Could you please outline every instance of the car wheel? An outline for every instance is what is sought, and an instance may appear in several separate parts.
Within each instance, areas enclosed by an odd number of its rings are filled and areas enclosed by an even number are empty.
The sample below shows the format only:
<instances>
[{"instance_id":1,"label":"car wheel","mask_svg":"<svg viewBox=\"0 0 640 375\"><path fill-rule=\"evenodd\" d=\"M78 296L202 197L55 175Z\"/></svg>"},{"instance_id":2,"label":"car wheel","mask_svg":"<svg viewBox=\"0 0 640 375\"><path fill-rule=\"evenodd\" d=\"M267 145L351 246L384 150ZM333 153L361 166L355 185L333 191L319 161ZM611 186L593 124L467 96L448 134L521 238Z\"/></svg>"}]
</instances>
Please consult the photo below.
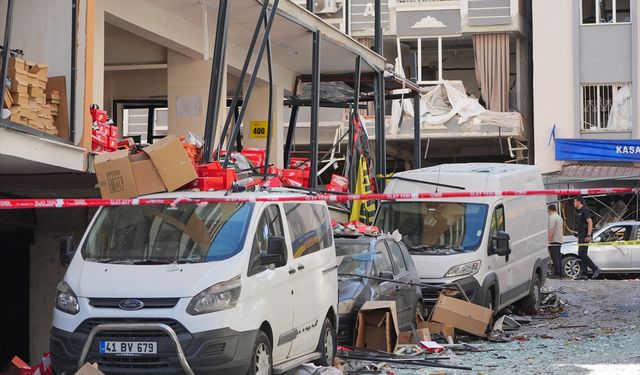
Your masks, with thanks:
<instances>
[{"instance_id":1,"label":"car wheel","mask_svg":"<svg viewBox=\"0 0 640 375\"><path fill-rule=\"evenodd\" d=\"M321 366L328 367L333 366L337 347L336 346L336 338L332 323L328 318L325 318L322 328L317 348L317 352L321 354L321 358L314 362L317 366Z\"/></svg>"},{"instance_id":2,"label":"car wheel","mask_svg":"<svg viewBox=\"0 0 640 375\"><path fill-rule=\"evenodd\" d=\"M540 296L541 282L539 277L537 273L536 273L532 281L533 285L530 292L528 296L521 300L520 307L526 314L531 315L537 315L540 307Z\"/></svg>"},{"instance_id":3,"label":"car wheel","mask_svg":"<svg viewBox=\"0 0 640 375\"><path fill-rule=\"evenodd\" d=\"M272 347L268 336L263 331L259 331L256 340L254 347L250 365L247 375L272 375Z\"/></svg>"},{"instance_id":4,"label":"car wheel","mask_svg":"<svg viewBox=\"0 0 640 375\"><path fill-rule=\"evenodd\" d=\"M580 276L582 271L582 266L581 262L579 258L574 256L565 256L562 261L562 271L563 275L567 277L574 278Z\"/></svg>"},{"instance_id":5,"label":"car wheel","mask_svg":"<svg viewBox=\"0 0 640 375\"><path fill-rule=\"evenodd\" d=\"M485 295L483 303L483 307L494 310L494 296L493 289L488 289Z\"/></svg>"}]
</instances>

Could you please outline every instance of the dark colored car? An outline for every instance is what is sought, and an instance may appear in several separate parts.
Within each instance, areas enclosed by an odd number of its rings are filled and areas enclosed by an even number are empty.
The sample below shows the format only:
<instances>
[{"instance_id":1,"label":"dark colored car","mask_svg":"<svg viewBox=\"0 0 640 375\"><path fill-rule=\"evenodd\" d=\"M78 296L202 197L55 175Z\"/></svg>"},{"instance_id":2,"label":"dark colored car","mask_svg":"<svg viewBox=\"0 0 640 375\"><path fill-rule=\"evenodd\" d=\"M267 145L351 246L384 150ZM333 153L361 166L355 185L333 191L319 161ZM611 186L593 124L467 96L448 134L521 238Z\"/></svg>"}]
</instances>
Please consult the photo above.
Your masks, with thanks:
<instances>
[{"instance_id":1,"label":"dark colored car","mask_svg":"<svg viewBox=\"0 0 640 375\"><path fill-rule=\"evenodd\" d=\"M339 319L338 342L343 345L353 345L355 324L358 311L366 301L374 300L383 301L396 301L398 323L400 330L410 330L411 323L415 322L416 314L423 314L424 310L420 288L416 286L405 285L396 282L419 283L419 278L414 264L406 246L400 241L396 241L391 235L375 236L360 235L347 237L336 237L335 244L339 265L338 271L339 277L339 300L338 309Z\"/></svg>"}]
</instances>

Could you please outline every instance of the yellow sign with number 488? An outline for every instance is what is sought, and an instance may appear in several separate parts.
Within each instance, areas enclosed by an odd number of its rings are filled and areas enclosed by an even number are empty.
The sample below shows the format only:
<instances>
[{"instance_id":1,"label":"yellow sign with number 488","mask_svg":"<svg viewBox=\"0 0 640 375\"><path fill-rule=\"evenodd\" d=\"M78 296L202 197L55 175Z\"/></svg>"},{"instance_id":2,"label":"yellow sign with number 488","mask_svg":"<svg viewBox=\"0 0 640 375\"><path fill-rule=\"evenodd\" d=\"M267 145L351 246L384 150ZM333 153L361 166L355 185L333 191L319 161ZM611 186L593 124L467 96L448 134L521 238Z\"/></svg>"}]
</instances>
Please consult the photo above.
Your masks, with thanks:
<instances>
[{"instance_id":1,"label":"yellow sign with number 488","mask_svg":"<svg viewBox=\"0 0 640 375\"><path fill-rule=\"evenodd\" d=\"M250 124L250 138L267 138L268 121L251 121Z\"/></svg>"}]
</instances>

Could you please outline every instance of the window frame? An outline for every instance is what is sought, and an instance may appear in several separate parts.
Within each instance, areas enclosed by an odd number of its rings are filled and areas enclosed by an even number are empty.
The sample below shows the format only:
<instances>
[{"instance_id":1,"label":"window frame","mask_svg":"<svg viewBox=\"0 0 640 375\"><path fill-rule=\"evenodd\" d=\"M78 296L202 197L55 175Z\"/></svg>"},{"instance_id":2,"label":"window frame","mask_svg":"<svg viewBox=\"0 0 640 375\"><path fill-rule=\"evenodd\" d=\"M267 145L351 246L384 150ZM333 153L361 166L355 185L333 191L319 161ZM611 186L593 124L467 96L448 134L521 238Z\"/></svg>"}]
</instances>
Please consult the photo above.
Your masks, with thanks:
<instances>
[{"instance_id":1,"label":"window frame","mask_svg":"<svg viewBox=\"0 0 640 375\"><path fill-rule=\"evenodd\" d=\"M613 99L618 90L622 89L626 85L631 85L631 95L633 95L633 86L632 82L621 82L597 83L581 82L579 85L580 120L579 124L580 128L579 130L581 134L602 133L630 133L633 127L627 130L623 129L610 129L606 127L608 123L608 116L605 124L604 117L600 114L604 112L600 110L603 96L601 94L601 89L608 86L611 93L611 105L613 105ZM598 107L598 111L596 111L597 120L593 127L587 129L585 126L585 98L586 100L585 89L595 87L596 93L596 107ZM628 114L633 121L633 107L631 107L631 113ZM611 107L607 110L611 113Z\"/></svg>"},{"instance_id":2,"label":"window frame","mask_svg":"<svg viewBox=\"0 0 640 375\"><path fill-rule=\"evenodd\" d=\"M409 270L406 264L405 258L402 253L402 250L398 244L392 238L383 240L386 244L394 267L395 275L401 275L407 273ZM392 244L395 244L399 252L400 260L396 261L392 247ZM398 261L402 262L403 269L400 268Z\"/></svg>"},{"instance_id":3,"label":"window frame","mask_svg":"<svg viewBox=\"0 0 640 375\"><path fill-rule=\"evenodd\" d=\"M299 259L309 255L311 255L334 246L334 241L329 222L331 217L326 205L309 202L292 202L288 203L283 203L282 207L284 211L284 217L287 222L287 233L289 236L292 249L292 253L293 259ZM322 210L323 219L324 219L326 223L320 222L318 227L314 228L318 233L320 241L318 245L318 249L310 252L305 251L296 257L296 249L294 248L294 242L305 237L296 237L293 232L294 225L297 225L295 221L291 221L289 217L289 212L296 211L298 206L307 205L311 207L311 210ZM296 206L292 211L288 211L288 206ZM324 231L322 227L323 223L329 225ZM324 236L322 235L326 235L326 246L323 246ZM300 225L305 229L303 223L297 223ZM303 236L307 234L307 231Z\"/></svg>"},{"instance_id":4,"label":"window frame","mask_svg":"<svg viewBox=\"0 0 640 375\"><path fill-rule=\"evenodd\" d=\"M388 246L383 242L385 241L378 241L374 244L373 248L374 256L373 263L374 271L376 272L375 276L379 278L381 270L379 270L376 261L377 247L382 244L383 251L387 256L388 261L389 259L389 264L391 268L391 271L394 275L394 279L397 274L395 269L393 260L389 251Z\"/></svg>"},{"instance_id":5,"label":"window frame","mask_svg":"<svg viewBox=\"0 0 640 375\"><path fill-rule=\"evenodd\" d=\"M617 22L617 0L612 0L612 12L613 18L612 22L600 22L600 10L597 4L598 0L594 0L595 14L595 23L584 23L583 1L581 0L579 2L579 8L580 26L590 26L613 25L618 25L633 24L632 12L629 13L629 21L625 21ZM631 6L631 1L637 1L635 0L630 0L630 8Z\"/></svg>"},{"instance_id":6,"label":"window frame","mask_svg":"<svg viewBox=\"0 0 640 375\"><path fill-rule=\"evenodd\" d=\"M412 271L411 270L416 268L415 263L414 263L408 248L404 242L403 241L400 241L396 242L400 248L408 271Z\"/></svg>"}]
</instances>

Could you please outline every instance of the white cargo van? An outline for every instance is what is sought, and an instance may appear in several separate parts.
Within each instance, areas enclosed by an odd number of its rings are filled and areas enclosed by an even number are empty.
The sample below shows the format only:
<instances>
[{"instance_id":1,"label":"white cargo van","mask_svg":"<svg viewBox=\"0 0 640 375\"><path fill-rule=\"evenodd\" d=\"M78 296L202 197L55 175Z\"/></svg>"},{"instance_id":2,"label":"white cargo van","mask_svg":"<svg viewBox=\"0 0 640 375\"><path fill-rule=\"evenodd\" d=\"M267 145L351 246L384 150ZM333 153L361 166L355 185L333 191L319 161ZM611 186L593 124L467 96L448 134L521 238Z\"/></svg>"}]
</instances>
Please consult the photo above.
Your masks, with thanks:
<instances>
[{"instance_id":1,"label":"white cargo van","mask_svg":"<svg viewBox=\"0 0 640 375\"><path fill-rule=\"evenodd\" d=\"M267 374L283 372L302 363L314 360L324 365L332 364L335 352L338 296L336 258L328 210L325 202L301 202L268 203L250 202L103 207L96 214L74 255L69 237L61 242L61 259L67 258L70 264L63 281L58 286L50 343L54 369L59 373L73 374L82 362L96 362L105 373ZM190 197L195 198L229 197L254 199L267 193L231 193L219 192L187 193L154 195L158 198ZM269 196L296 196L300 194L270 192Z\"/></svg>"},{"instance_id":2,"label":"white cargo van","mask_svg":"<svg viewBox=\"0 0 640 375\"><path fill-rule=\"evenodd\" d=\"M410 250L422 283L435 284L458 283L465 291L472 302L492 308L497 311L518 301L527 313L535 313L539 305L541 286L545 283L548 258L547 245L547 217L545 196L519 196L515 197L478 197L454 199L405 200L392 202L382 202L377 215L376 224L384 233L399 229ZM388 183L384 193L491 191L543 189L541 174L535 166L484 163L449 164L398 173ZM436 291L424 288L423 295L426 304L435 302Z\"/></svg>"}]
</instances>

